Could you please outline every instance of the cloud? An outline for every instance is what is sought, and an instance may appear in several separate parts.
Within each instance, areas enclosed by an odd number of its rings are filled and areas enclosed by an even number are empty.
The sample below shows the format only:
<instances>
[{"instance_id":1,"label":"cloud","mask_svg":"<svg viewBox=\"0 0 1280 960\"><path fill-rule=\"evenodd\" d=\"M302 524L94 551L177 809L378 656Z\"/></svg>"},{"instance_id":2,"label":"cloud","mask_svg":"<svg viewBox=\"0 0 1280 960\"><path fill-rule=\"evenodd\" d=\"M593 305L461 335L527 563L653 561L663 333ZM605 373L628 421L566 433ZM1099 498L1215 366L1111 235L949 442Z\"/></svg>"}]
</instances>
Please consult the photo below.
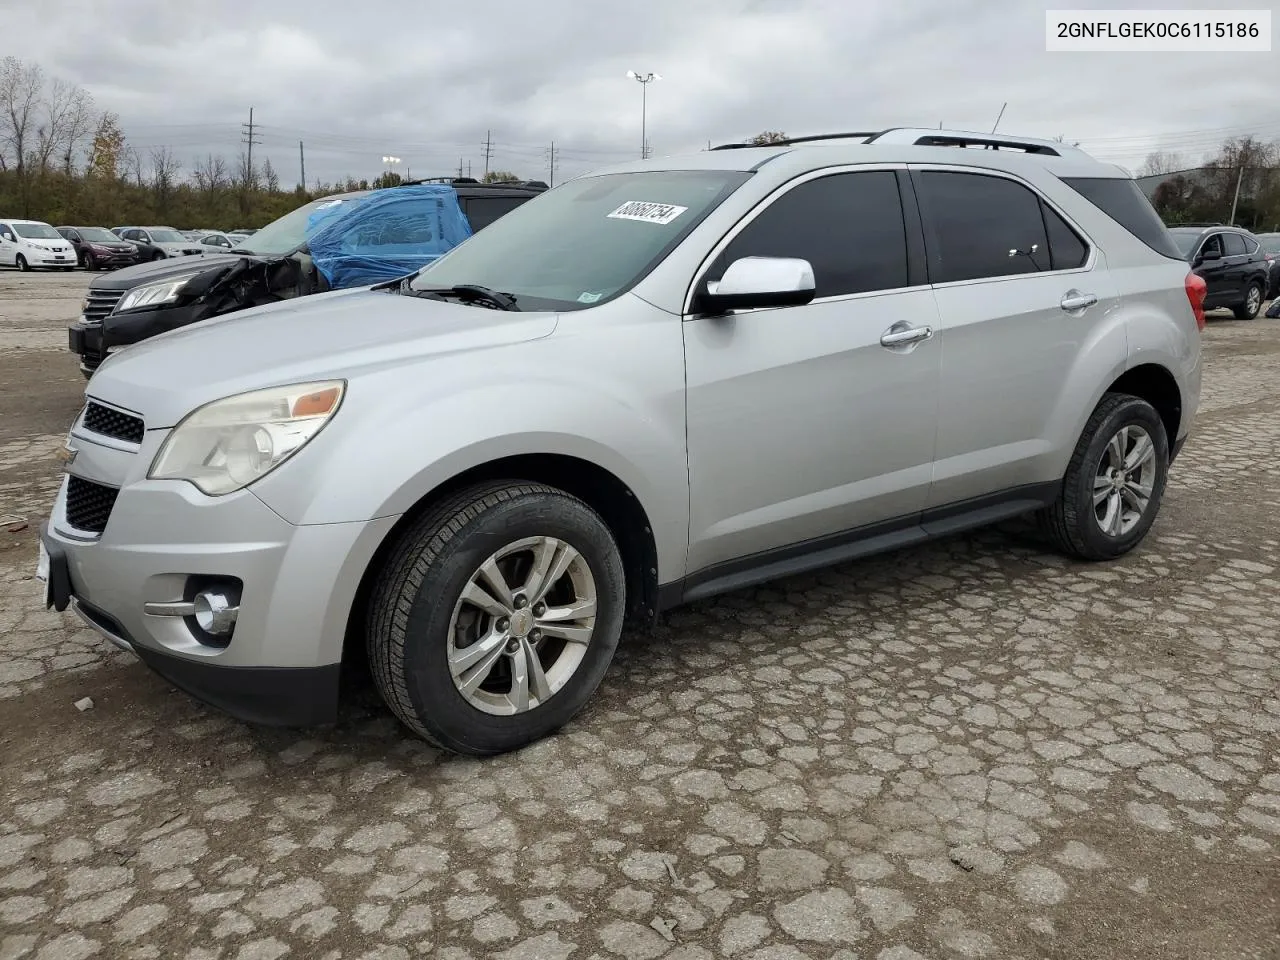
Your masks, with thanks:
<instances>
[{"instance_id":1,"label":"cloud","mask_svg":"<svg viewBox=\"0 0 1280 960\"><path fill-rule=\"evenodd\" d=\"M548 148L555 141L561 178L640 154L641 89L623 75L629 69L658 72L664 77L647 88L647 133L655 154L689 151L774 128L794 134L905 125L989 129L1006 101L1001 131L1078 140L1097 157L1135 167L1154 149L1174 150L1196 161L1227 135L1249 132L1280 138L1270 54L1046 54L1043 7L1010 0L668 0L637 3L499 0L440 16L417 5L379 0L274 0L270 3L227 0L201 5L132 0L122 3L7 5L5 35L14 53L90 90L100 106L119 112L126 133L139 147L168 146L185 161L212 151L232 158L242 149L241 126L254 106L262 156L270 156L287 183L296 168L298 140L306 142L308 178L376 175L386 152L400 156L415 175L445 174L466 163L481 171L485 137L493 143L491 166L545 179Z\"/></svg>"}]
</instances>

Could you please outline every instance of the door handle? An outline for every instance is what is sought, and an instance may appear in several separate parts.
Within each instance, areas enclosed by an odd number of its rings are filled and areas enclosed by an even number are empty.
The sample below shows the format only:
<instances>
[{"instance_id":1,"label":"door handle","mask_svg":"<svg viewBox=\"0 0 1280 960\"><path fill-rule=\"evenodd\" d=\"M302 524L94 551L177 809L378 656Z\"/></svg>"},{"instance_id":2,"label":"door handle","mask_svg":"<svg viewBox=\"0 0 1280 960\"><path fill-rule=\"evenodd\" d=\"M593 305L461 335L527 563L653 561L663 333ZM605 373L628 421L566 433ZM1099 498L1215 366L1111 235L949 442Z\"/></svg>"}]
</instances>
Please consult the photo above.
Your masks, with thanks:
<instances>
[{"instance_id":1,"label":"door handle","mask_svg":"<svg viewBox=\"0 0 1280 960\"><path fill-rule=\"evenodd\" d=\"M880 340L881 346L892 347L908 345L930 339L933 335L933 329L929 326L900 329L892 328L881 336Z\"/></svg>"},{"instance_id":2,"label":"door handle","mask_svg":"<svg viewBox=\"0 0 1280 960\"><path fill-rule=\"evenodd\" d=\"M1097 303L1099 298L1094 294L1084 294L1076 290L1072 290L1063 296L1060 302L1061 309L1070 312L1085 309Z\"/></svg>"}]
</instances>

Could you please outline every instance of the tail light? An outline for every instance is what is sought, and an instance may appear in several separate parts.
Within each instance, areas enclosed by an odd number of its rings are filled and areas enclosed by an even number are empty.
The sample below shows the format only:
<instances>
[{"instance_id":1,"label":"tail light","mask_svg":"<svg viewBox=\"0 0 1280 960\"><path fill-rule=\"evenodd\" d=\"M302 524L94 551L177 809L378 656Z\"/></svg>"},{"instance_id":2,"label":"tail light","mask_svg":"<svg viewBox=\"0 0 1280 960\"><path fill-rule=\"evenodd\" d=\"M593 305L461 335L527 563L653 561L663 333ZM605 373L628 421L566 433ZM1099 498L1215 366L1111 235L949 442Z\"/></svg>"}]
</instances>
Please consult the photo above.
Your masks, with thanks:
<instances>
[{"instance_id":1,"label":"tail light","mask_svg":"<svg viewBox=\"0 0 1280 960\"><path fill-rule=\"evenodd\" d=\"M1186 293L1194 314L1198 329L1203 330L1206 322L1203 304L1207 290L1207 285L1205 280L1193 272L1189 272L1186 277L1184 285Z\"/></svg>"}]
</instances>

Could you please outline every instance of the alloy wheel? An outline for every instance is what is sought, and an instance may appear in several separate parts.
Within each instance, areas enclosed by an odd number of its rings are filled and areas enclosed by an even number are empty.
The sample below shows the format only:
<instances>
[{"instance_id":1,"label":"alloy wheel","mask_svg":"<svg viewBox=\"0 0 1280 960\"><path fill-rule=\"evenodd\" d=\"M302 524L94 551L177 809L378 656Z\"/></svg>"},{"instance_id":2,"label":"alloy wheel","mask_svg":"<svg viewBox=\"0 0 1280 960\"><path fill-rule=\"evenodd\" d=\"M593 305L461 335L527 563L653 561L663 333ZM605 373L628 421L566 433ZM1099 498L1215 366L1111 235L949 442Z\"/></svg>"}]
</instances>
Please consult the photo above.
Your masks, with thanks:
<instances>
[{"instance_id":1,"label":"alloy wheel","mask_svg":"<svg viewBox=\"0 0 1280 960\"><path fill-rule=\"evenodd\" d=\"M1141 426L1129 425L1120 428L1107 444L1096 470L1093 486L1093 504L1095 517L1101 531L1109 537L1124 537L1140 523L1150 504L1157 479L1158 466L1155 445L1149 433Z\"/></svg>"}]
</instances>

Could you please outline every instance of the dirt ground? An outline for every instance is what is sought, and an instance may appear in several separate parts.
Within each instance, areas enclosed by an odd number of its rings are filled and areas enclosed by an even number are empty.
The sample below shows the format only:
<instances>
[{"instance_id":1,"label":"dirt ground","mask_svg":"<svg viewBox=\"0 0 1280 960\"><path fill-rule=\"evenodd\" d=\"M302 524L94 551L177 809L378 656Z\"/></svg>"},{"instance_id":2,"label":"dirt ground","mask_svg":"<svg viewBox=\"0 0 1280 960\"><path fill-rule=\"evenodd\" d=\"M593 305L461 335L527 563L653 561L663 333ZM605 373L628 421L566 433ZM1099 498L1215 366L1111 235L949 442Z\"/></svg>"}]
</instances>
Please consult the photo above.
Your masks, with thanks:
<instances>
[{"instance_id":1,"label":"dirt ground","mask_svg":"<svg viewBox=\"0 0 1280 960\"><path fill-rule=\"evenodd\" d=\"M1144 548L1115 565L1068 563L1014 530L980 533L701 603L673 614L658 632L629 634L595 702L564 732L519 754L481 762L446 758L405 734L364 688L350 691L339 725L309 732L251 729L194 702L66 616L42 610L34 580L35 532L60 480L54 453L83 399L84 382L65 346L65 322L76 315L88 276L0 274L0 513L21 518L0 526L0 958L401 958L575 960L1036 958L1040 960L1274 960L1280 956L1280 491L1280 323L1215 319L1208 327L1205 396L1192 440L1175 466L1161 517Z\"/></svg>"}]
</instances>

